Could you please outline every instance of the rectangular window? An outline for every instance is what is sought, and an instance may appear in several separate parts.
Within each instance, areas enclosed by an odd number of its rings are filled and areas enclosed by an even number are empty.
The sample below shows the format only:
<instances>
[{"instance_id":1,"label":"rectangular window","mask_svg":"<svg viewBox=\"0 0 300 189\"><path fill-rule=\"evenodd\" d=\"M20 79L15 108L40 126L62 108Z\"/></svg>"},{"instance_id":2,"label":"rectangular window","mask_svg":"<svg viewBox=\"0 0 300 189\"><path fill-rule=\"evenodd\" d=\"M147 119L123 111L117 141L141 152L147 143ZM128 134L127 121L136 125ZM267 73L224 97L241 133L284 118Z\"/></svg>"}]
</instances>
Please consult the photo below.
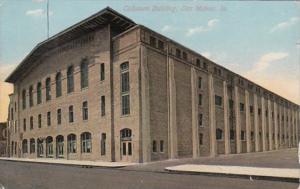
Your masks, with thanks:
<instances>
[{"instance_id":1,"label":"rectangular window","mask_svg":"<svg viewBox=\"0 0 300 189\"><path fill-rule=\"evenodd\" d=\"M208 69L207 64L206 62L203 62L203 69L207 70Z\"/></svg>"},{"instance_id":2,"label":"rectangular window","mask_svg":"<svg viewBox=\"0 0 300 189\"><path fill-rule=\"evenodd\" d=\"M240 103L240 111L243 112L244 110L244 104L242 103Z\"/></svg>"},{"instance_id":3,"label":"rectangular window","mask_svg":"<svg viewBox=\"0 0 300 189\"><path fill-rule=\"evenodd\" d=\"M33 86L30 86L29 91L29 102L31 108L33 105Z\"/></svg>"},{"instance_id":4,"label":"rectangular window","mask_svg":"<svg viewBox=\"0 0 300 189\"><path fill-rule=\"evenodd\" d=\"M259 107L258 109L258 115L262 114L261 113L261 109Z\"/></svg>"},{"instance_id":5,"label":"rectangular window","mask_svg":"<svg viewBox=\"0 0 300 189\"><path fill-rule=\"evenodd\" d=\"M74 121L73 112L73 106L69 106L69 123L72 123Z\"/></svg>"},{"instance_id":6,"label":"rectangular window","mask_svg":"<svg viewBox=\"0 0 300 189\"><path fill-rule=\"evenodd\" d=\"M150 45L154 47L156 47L156 38L152 36L150 36Z\"/></svg>"},{"instance_id":7,"label":"rectangular window","mask_svg":"<svg viewBox=\"0 0 300 189\"><path fill-rule=\"evenodd\" d=\"M126 115L130 114L130 96L128 95L123 95L122 98L122 115Z\"/></svg>"},{"instance_id":8,"label":"rectangular window","mask_svg":"<svg viewBox=\"0 0 300 189\"><path fill-rule=\"evenodd\" d=\"M25 109L26 109L26 90L23 90L22 93L22 108Z\"/></svg>"},{"instance_id":9,"label":"rectangular window","mask_svg":"<svg viewBox=\"0 0 300 189\"><path fill-rule=\"evenodd\" d=\"M248 107L250 108L250 113L253 113L253 106Z\"/></svg>"},{"instance_id":10,"label":"rectangular window","mask_svg":"<svg viewBox=\"0 0 300 189\"><path fill-rule=\"evenodd\" d=\"M197 67L201 67L200 59L196 59L196 65Z\"/></svg>"},{"instance_id":11,"label":"rectangular window","mask_svg":"<svg viewBox=\"0 0 300 189\"><path fill-rule=\"evenodd\" d=\"M74 70L73 66L69 66L67 72L67 93L70 93L74 91Z\"/></svg>"},{"instance_id":12,"label":"rectangular window","mask_svg":"<svg viewBox=\"0 0 300 189\"><path fill-rule=\"evenodd\" d=\"M26 119L23 119L23 131L26 132Z\"/></svg>"},{"instance_id":13,"label":"rectangular window","mask_svg":"<svg viewBox=\"0 0 300 189\"><path fill-rule=\"evenodd\" d=\"M105 70L104 63L101 63L100 68L100 79L102 82L105 78Z\"/></svg>"},{"instance_id":14,"label":"rectangular window","mask_svg":"<svg viewBox=\"0 0 300 189\"><path fill-rule=\"evenodd\" d=\"M61 123L61 115L62 117L61 113L62 115L61 109L58 109L57 112L57 124L60 125Z\"/></svg>"},{"instance_id":15,"label":"rectangular window","mask_svg":"<svg viewBox=\"0 0 300 189\"><path fill-rule=\"evenodd\" d=\"M47 126L51 126L51 112L47 112Z\"/></svg>"},{"instance_id":16,"label":"rectangular window","mask_svg":"<svg viewBox=\"0 0 300 189\"><path fill-rule=\"evenodd\" d=\"M164 45L163 41L159 40L158 41L158 48L162 50L164 50Z\"/></svg>"},{"instance_id":17,"label":"rectangular window","mask_svg":"<svg viewBox=\"0 0 300 189\"><path fill-rule=\"evenodd\" d=\"M33 130L33 116L31 116L30 119L30 130Z\"/></svg>"},{"instance_id":18,"label":"rectangular window","mask_svg":"<svg viewBox=\"0 0 300 189\"><path fill-rule=\"evenodd\" d=\"M121 92L124 93L129 91L129 73L128 71L121 74Z\"/></svg>"},{"instance_id":19,"label":"rectangular window","mask_svg":"<svg viewBox=\"0 0 300 189\"><path fill-rule=\"evenodd\" d=\"M232 110L234 106L234 102L231 98L229 101L229 108Z\"/></svg>"},{"instance_id":20,"label":"rectangular window","mask_svg":"<svg viewBox=\"0 0 300 189\"><path fill-rule=\"evenodd\" d=\"M85 59L83 60L82 61L80 67L81 85L81 89L88 87L88 71L89 73L88 66L88 61L89 60Z\"/></svg>"},{"instance_id":21,"label":"rectangular window","mask_svg":"<svg viewBox=\"0 0 300 189\"><path fill-rule=\"evenodd\" d=\"M42 86L40 82L37 84L37 104L40 104L42 101Z\"/></svg>"},{"instance_id":22,"label":"rectangular window","mask_svg":"<svg viewBox=\"0 0 300 189\"><path fill-rule=\"evenodd\" d=\"M51 80L52 79L48 78L46 80L46 101L51 100Z\"/></svg>"},{"instance_id":23,"label":"rectangular window","mask_svg":"<svg viewBox=\"0 0 300 189\"><path fill-rule=\"evenodd\" d=\"M222 97L217 95L215 95L215 105L220 106L222 106Z\"/></svg>"},{"instance_id":24,"label":"rectangular window","mask_svg":"<svg viewBox=\"0 0 300 189\"><path fill-rule=\"evenodd\" d=\"M177 58L181 58L181 53L180 49L176 49L176 56Z\"/></svg>"},{"instance_id":25,"label":"rectangular window","mask_svg":"<svg viewBox=\"0 0 300 189\"><path fill-rule=\"evenodd\" d=\"M101 96L101 116L104 116L105 114L105 96Z\"/></svg>"},{"instance_id":26,"label":"rectangular window","mask_svg":"<svg viewBox=\"0 0 300 189\"><path fill-rule=\"evenodd\" d=\"M88 102L86 101L84 101L82 105L82 112L83 120L88 120Z\"/></svg>"},{"instance_id":27,"label":"rectangular window","mask_svg":"<svg viewBox=\"0 0 300 189\"><path fill-rule=\"evenodd\" d=\"M202 87L202 77L198 77L198 88L201 89Z\"/></svg>"},{"instance_id":28,"label":"rectangular window","mask_svg":"<svg viewBox=\"0 0 300 189\"><path fill-rule=\"evenodd\" d=\"M185 52L183 52L183 59L186 60L187 60L187 53Z\"/></svg>"},{"instance_id":29,"label":"rectangular window","mask_svg":"<svg viewBox=\"0 0 300 189\"><path fill-rule=\"evenodd\" d=\"M101 136L101 155L105 155L106 153L106 133L102 133Z\"/></svg>"},{"instance_id":30,"label":"rectangular window","mask_svg":"<svg viewBox=\"0 0 300 189\"><path fill-rule=\"evenodd\" d=\"M132 143L130 142L128 142L128 155L131 156L132 154Z\"/></svg>"},{"instance_id":31,"label":"rectangular window","mask_svg":"<svg viewBox=\"0 0 300 189\"><path fill-rule=\"evenodd\" d=\"M40 113L38 116L38 128L41 128L42 124L42 115Z\"/></svg>"},{"instance_id":32,"label":"rectangular window","mask_svg":"<svg viewBox=\"0 0 300 189\"><path fill-rule=\"evenodd\" d=\"M245 131L241 131L241 140L244 141L245 139Z\"/></svg>"},{"instance_id":33,"label":"rectangular window","mask_svg":"<svg viewBox=\"0 0 300 189\"><path fill-rule=\"evenodd\" d=\"M160 152L164 152L164 141L162 140L160 140Z\"/></svg>"},{"instance_id":34,"label":"rectangular window","mask_svg":"<svg viewBox=\"0 0 300 189\"><path fill-rule=\"evenodd\" d=\"M201 106L202 106L202 94L199 94L198 97L198 105Z\"/></svg>"},{"instance_id":35,"label":"rectangular window","mask_svg":"<svg viewBox=\"0 0 300 189\"><path fill-rule=\"evenodd\" d=\"M155 140L153 140L152 149L153 152L157 152L157 144Z\"/></svg>"},{"instance_id":36,"label":"rectangular window","mask_svg":"<svg viewBox=\"0 0 300 189\"><path fill-rule=\"evenodd\" d=\"M230 140L234 140L235 138L235 131L234 130L230 130Z\"/></svg>"},{"instance_id":37,"label":"rectangular window","mask_svg":"<svg viewBox=\"0 0 300 189\"><path fill-rule=\"evenodd\" d=\"M203 134L201 132L199 135L199 145L203 145Z\"/></svg>"},{"instance_id":38,"label":"rectangular window","mask_svg":"<svg viewBox=\"0 0 300 189\"><path fill-rule=\"evenodd\" d=\"M199 127L203 127L203 120L202 122L203 118L203 114L199 113L201 114L198 114L198 123Z\"/></svg>"}]
</instances>

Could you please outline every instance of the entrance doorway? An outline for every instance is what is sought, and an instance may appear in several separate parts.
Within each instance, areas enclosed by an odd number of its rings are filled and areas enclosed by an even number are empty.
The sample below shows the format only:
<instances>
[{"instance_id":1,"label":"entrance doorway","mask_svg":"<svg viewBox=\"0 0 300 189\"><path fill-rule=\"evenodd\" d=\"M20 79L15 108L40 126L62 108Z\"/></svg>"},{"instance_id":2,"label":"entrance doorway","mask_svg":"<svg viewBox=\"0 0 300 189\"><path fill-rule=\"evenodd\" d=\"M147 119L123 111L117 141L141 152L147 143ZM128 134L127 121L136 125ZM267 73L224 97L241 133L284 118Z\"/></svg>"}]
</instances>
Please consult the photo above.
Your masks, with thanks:
<instances>
[{"instance_id":1,"label":"entrance doorway","mask_svg":"<svg viewBox=\"0 0 300 189\"><path fill-rule=\"evenodd\" d=\"M132 150L133 152L132 145L132 132L131 130L126 128L127 129L122 129L120 132L121 139L120 143L120 147L121 159L123 161L131 161L132 157Z\"/></svg>"}]
</instances>

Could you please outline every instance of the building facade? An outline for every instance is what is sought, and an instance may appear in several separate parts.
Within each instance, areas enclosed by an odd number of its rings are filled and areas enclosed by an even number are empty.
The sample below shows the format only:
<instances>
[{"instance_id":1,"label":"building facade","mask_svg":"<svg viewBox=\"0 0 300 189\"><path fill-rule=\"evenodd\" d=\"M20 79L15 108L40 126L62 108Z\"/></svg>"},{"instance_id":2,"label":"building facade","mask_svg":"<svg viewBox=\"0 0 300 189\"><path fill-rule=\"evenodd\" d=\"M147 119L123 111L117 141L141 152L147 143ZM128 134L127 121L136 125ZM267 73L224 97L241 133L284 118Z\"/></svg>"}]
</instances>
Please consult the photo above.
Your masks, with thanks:
<instances>
[{"instance_id":1,"label":"building facade","mask_svg":"<svg viewBox=\"0 0 300 189\"><path fill-rule=\"evenodd\" d=\"M0 157L7 156L7 123L5 122L1 122L0 125Z\"/></svg>"},{"instance_id":2,"label":"building facade","mask_svg":"<svg viewBox=\"0 0 300 189\"><path fill-rule=\"evenodd\" d=\"M146 27L135 23L126 17L109 8L106 8L94 15L38 44L5 81L14 84L14 92L10 95L9 116L9 140L8 147L10 156L32 158L59 158L83 160L146 162L176 158L209 156L265 151L296 147L299 140L299 105L289 101L229 70L172 40Z\"/></svg>"}]
</instances>

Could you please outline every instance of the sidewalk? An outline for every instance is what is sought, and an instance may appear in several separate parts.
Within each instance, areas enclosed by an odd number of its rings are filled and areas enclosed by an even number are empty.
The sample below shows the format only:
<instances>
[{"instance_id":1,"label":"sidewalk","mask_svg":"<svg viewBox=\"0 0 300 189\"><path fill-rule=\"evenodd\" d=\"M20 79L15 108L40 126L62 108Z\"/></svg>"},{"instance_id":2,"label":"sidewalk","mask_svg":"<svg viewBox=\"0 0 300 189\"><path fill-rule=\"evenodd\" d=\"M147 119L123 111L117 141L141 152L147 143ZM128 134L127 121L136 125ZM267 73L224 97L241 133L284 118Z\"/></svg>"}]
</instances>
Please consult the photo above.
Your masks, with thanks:
<instances>
[{"instance_id":1,"label":"sidewalk","mask_svg":"<svg viewBox=\"0 0 300 189\"><path fill-rule=\"evenodd\" d=\"M233 176L248 177L251 179L259 178L258 179L264 178L262 179L268 179L286 181L299 182L300 174L300 169L296 168L295 169L289 168L273 168L257 167L235 166L208 165L185 164L183 165L174 166L170 167L167 167L164 169L170 172L180 173L201 174L211 174L229 176Z\"/></svg>"},{"instance_id":2,"label":"sidewalk","mask_svg":"<svg viewBox=\"0 0 300 189\"><path fill-rule=\"evenodd\" d=\"M0 160L10 161L25 162L35 163L54 164L68 165L81 166L102 167L111 168L117 168L124 167L132 165L135 165L135 163L121 162L112 162L94 161L87 161L69 160L61 159L43 158L37 159L19 158L5 158L1 157Z\"/></svg>"}]
</instances>

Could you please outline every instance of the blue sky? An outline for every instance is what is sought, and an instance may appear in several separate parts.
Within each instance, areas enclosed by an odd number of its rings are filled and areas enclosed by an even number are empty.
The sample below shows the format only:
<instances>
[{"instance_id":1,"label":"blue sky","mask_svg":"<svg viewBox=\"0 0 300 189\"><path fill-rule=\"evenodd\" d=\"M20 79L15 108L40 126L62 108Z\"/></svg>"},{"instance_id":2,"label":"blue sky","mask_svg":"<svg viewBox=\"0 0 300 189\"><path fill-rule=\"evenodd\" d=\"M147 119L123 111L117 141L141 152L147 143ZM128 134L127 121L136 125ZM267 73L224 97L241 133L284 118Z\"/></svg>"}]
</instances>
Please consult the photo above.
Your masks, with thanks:
<instances>
[{"instance_id":1,"label":"blue sky","mask_svg":"<svg viewBox=\"0 0 300 189\"><path fill-rule=\"evenodd\" d=\"M137 22L165 35L202 54L228 68L295 102L300 103L300 90L299 86L300 70L300 2L262 2L254 1L244 2L238 1L234 2L230 1L223 2L219 1L189 1L185 0L167 1L149 1L119 0L106 1L94 0L50 0L50 36L70 26L108 6L116 10ZM0 81L3 81L8 74L32 49L37 43L46 39L46 0L0 0Z\"/></svg>"}]
</instances>

